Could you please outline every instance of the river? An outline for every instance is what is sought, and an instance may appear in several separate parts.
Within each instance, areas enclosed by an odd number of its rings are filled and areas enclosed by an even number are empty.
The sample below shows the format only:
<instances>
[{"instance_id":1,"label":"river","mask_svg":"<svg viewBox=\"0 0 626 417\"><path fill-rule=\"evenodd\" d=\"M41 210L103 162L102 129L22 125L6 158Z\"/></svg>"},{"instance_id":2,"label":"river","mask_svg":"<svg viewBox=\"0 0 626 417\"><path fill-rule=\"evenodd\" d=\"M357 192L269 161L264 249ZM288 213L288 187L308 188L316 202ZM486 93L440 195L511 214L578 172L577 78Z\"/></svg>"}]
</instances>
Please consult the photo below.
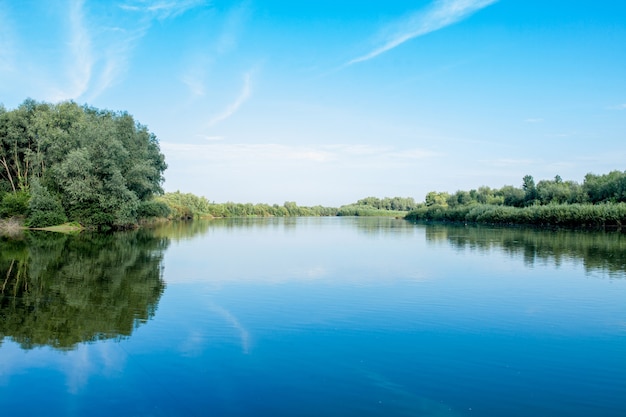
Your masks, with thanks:
<instances>
[{"instance_id":1,"label":"river","mask_svg":"<svg viewBox=\"0 0 626 417\"><path fill-rule=\"evenodd\" d=\"M0 408L12 416L456 416L626 416L626 234L612 232L537 231L533 229L418 225L394 218L311 218L230 219L167 224L157 228L105 235L30 233L16 239L0 239Z\"/></svg>"}]
</instances>

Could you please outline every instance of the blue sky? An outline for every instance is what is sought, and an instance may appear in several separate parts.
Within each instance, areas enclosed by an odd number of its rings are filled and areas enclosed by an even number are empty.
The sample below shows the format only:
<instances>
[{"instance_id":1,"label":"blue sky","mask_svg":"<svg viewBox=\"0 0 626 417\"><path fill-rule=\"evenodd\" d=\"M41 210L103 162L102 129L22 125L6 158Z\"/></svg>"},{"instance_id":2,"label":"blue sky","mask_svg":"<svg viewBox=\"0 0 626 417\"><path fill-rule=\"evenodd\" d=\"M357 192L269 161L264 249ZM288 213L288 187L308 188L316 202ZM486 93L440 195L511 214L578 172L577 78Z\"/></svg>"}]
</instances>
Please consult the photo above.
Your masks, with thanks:
<instances>
[{"instance_id":1,"label":"blue sky","mask_svg":"<svg viewBox=\"0 0 626 417\"><path fill-rule=\"evenodd\" d=\"M126 110L158 136L167 161L165 191L191 192L218 201L343 205L367 196L410 196L421 202L427 192L521 184L523 175L530 174L538 181L556 176L581 182L586 174L626 169L626 2L615 0L578 1L500 0L277 1L141 0L99 1L84 0L20 1L0 0L0 103L10 110L27 98L53 102L70 100L112 110Z\"/></svg>"}]
</instances>

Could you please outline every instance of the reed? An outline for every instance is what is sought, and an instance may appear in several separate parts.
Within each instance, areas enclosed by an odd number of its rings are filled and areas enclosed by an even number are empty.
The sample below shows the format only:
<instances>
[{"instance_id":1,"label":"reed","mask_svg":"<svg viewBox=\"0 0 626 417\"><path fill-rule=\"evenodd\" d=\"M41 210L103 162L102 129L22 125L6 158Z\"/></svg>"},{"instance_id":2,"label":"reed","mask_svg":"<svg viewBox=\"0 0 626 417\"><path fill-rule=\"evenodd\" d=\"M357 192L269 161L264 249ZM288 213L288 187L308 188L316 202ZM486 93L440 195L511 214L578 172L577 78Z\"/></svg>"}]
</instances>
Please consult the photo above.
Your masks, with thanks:
<instances>
[{"instance_id":1,"label":"reed","mask_svg":"<svg viewBox=\"0 0 626 417\"><path fill-rule=\"evenodd\" d=\"M522 208L496 205L479 204L456 207L452 208L438 205L430 206L424 206L410 212L405 218L412 221L449 222L457 222L504 225L530 225L542 227L604 228L611 227L621 228L626 223L626 203L614 203L612 204L553 204L542 206L536 205Z\"/></svg>"},{"instance_id":2,"label":"reed","mask_svg":"<svg viewBox=\"0 0 626 417\"><path fill-rule=\"evenodd\" d=\"M23 232L24 227L23 226L23 222L20 218L13 217L6 219L0 219L0 235L5 236L11 237L15 237L20 236Z\"/></svg>"}]
</instances>

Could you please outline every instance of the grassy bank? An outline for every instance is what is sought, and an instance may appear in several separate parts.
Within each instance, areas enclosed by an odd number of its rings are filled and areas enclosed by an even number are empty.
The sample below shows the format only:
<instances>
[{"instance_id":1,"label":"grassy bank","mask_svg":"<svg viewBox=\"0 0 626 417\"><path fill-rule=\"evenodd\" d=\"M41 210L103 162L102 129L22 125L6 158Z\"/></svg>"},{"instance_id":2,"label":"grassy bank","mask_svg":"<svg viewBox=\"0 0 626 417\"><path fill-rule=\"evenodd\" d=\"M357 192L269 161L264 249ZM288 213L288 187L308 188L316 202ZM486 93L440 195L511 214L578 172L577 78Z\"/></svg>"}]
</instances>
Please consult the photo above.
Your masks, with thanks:
<instances>
[{"instance_id":1,"label":"grassy bank","mask_svg":"<svg viewBox=\"0 0 626 417\"><path fill-rule=\"evenodd\" d=\"M56 232L61 233L74 233L79 232L86 229L83 226L76 222L70 222L59 225L40 228L30 228L33 230L40 230Z\"/></svg>"}]
</instances>

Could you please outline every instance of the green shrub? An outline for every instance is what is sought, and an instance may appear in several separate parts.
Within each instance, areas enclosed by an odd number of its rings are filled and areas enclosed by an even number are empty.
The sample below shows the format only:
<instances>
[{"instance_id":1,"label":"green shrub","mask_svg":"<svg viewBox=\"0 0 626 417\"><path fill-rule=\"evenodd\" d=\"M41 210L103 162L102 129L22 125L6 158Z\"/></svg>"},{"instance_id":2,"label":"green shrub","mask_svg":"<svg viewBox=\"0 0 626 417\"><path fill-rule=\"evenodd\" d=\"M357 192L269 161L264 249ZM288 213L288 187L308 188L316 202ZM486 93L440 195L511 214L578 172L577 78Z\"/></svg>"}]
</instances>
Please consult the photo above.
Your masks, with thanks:
<instances>
[{"instance_id":1,"label":"green shrub","mask_svg":"<svg viewBox=\"0 0 626 417\"><path fill-rule=\"evenodd\" d=\"M45 187L41 186L37 179L33 179L31 183L31 197L28 206L28 211L25 224L29 227L44 227L58 225L67 222L67 217L59 199L52 195Z\"/></svg>"},{"instance_id":2,"label":"green shrub","mask_svg":"<svg viewBox=\"0 0 626 417\"><path fill-rule=\"evenodd\" d=\"M151 200L141 202L138 208L138 216L141 218L167 218L171 213L170 207L164 202L160 201Z\"/></svg>"},{"instance_id":3,"label":"green shrub","mask_svg":"<svg viewBox=\"0 0 626 417\"><path fill-rule=\"evenodd\" d=\"M5 194L0 203L0 217L4 217L25 216L28 212L28 207L30 195L27 191L18 191L16 192L12 192Z\"/></svg>"}]
</instances>

